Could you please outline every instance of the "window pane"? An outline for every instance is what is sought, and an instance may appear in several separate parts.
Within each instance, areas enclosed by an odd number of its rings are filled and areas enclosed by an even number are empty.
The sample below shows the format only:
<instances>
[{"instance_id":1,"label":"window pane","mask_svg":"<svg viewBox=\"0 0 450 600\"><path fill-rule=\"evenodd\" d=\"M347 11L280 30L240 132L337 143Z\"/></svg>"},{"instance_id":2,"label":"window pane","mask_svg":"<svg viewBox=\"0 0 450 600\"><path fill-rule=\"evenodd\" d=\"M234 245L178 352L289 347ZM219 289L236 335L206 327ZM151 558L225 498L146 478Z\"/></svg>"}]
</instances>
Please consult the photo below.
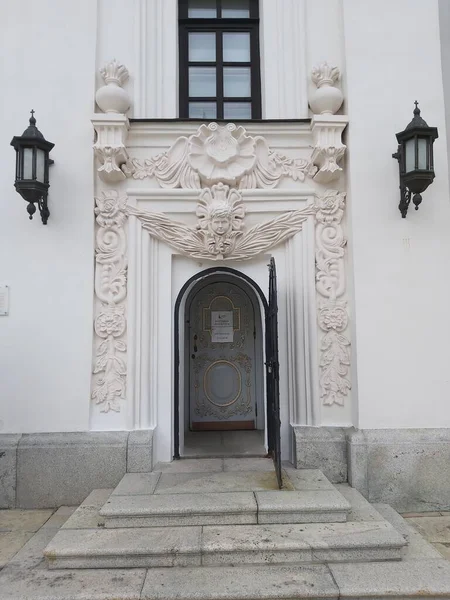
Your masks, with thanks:
<instances>
[{"instance_id":1,"label":"window pane","mask_svg":"<svg viewBox=\"0 0 450 600\"><path fill-rule=\"evenodd\" d=\"M405 155L406 171L407 172L413 171L415 168L415 140L411 139L406 142L405 151L406 157Z\"/></svg>"},{"instance_id":2,"label":"window pane","mask_svg":"<svg viewBox=\"0 0 450 600\"><path fill-rule=\"evenodd\" d=\"M418 138L418 168L421 169L426 169L428 168L427 161L427 143L426 139L422 138Z\"/></svg>"},{"instance_id":3,"label":"window pane","mask_svg":"<svg viewBox=\"0 0 450 600\"><path fill-rule=\"evenodd\" d=\"M224 102L224 119L234 120L235 119L251 119L251 103L242 103L238 102L234 103L228 102Z\"/></svg>"},{"instance_id":4,"label":"window pane","mask_svg":"<svg viewBox=\"0 0 450 600\"><path fill-rule=\"evenodd\" d=\"M216 97L216 69L209 67L189 67L189 97Z\"/></svg>"},{"instance_id":5,"label":"window pane","mask_svg":"<svg viewBox=\"0 0 450 600\"><path fill-rule=\"evenodd\" d=\"M244 32L240 33L223 33L223 58L224 62L250 62L250 32Z\"/></svg>"},{"instance_id":6,"label":"window pane","mask_svg":"<svg viewBox=\"0 0 450 600\"><path fill-rule=\"evenodd\" d=\"M45 168L45 154L44 150L41 149L37 149L36 172L36 179L41 182L44 183Z\"/></svg>"},{"instance_id":7,"label":"window pane","mask_svg":"<svg viewBox=\"0 0 450 600\"><path fill-rule=\"evenodd\" d=\"M24 148L23 163L23 178L26 179L32 179L32 168L33 152L32 148Z\"/></svg>"},{"instance_id":8,"label":"window pane","mask_svg":"<svg viewBox=\"0 0 450 600\"><path fill-rule=\"evenodd\" d=\"M222 18L250 18L249 4L249 0L222 0Z\"/></svg>"},{"instance_id":9,"label":"window pane","mask_svg":"<svg viewBox=\"0 0 450 600\"><path fill-rule=\"evenodd\" d=\"M217 18L216 0L189 0L188 11L188 18Z\"/></svg>"},{"instance_id":10,"label":"window pane","mask_svg":"<svg viewBox=\"0 0 450 600\"><path fill-rule=\"evenodd\" d=\"M189 118L210 119L217 119L217 111L215 103L205 102L189 102Z\"/></svg>"},{"instance_id":11,"label":"window pane","mask_svg":"<svg viewBox=\"0 0 450 600\"><path fill-rule=\"evenodd\" d=\"M189 62L203 61L214 62L216 59L216 37L215 33L189 33Z\"/></svg>"},{"instance_id":12,"label":"window pane","mask_svg":"<svg viewBox=\"0 0 450 600\"><path fill-rule=\"evenodd\" d=\"M249 67L225 67L223 71L224 77L224 97L251 97L251 71Z\"/></svg>"}]
</instances>

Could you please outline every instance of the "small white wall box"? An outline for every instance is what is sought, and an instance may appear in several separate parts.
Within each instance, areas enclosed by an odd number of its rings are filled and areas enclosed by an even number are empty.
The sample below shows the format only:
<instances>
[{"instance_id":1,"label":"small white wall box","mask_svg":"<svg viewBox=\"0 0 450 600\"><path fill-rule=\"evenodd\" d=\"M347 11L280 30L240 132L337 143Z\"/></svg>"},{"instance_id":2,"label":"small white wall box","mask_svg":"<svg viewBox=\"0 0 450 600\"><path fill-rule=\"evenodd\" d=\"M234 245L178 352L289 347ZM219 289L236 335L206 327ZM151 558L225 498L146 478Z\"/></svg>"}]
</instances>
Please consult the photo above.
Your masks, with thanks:
<instances>
[{"instance_id":1,"label":"small white wall box","mask_svg":"<svg viewBox=\"0 0 450 600\"><path fill-rule=\"evenodd\" d=\"M0 284L0 316L7 316L9 313L9 286L4 284Z\"/></svg>"}]
</instances>

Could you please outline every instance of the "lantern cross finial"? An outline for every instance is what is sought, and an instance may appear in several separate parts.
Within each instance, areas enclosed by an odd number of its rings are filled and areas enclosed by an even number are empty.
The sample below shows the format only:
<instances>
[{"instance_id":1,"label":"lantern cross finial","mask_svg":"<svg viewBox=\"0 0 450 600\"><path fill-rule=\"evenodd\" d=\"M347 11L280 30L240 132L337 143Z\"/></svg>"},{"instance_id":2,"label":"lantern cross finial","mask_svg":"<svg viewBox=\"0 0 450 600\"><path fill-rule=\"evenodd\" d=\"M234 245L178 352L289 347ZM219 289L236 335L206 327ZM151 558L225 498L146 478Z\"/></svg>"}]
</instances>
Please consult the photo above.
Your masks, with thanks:
<instances>
[{"instance_id":1,"label":"lantern cross finial","mask_svg":"<svg viewBox=\"0 0 450 600\"><path fill-rule=\"evenodd\" d=\"M30 112L31 114L31 116L29 120L30 125L34 125L36 124L36 120L34 116L34 114L35 112L33 108Z\"/></svg>"}]
</instances>

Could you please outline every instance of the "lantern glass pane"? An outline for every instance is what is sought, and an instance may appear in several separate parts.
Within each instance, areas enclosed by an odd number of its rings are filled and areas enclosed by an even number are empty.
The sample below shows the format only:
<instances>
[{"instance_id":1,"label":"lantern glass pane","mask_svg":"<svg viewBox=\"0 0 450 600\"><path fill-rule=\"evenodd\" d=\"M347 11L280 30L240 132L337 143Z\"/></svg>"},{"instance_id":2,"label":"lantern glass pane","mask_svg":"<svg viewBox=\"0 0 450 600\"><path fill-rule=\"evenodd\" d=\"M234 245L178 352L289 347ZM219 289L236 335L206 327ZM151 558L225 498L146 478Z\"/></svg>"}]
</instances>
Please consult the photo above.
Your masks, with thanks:
<instances>
[{"instance_id":1,"label":"lantern glass pane","mask_svg":"<svg viewBox=\"0 0 450 600\"><path fill-rule=\"evenodd\" d=\"M405 148L405 172L415 171L415 139L411 139L406 141Z\"/></svg>"},{"instance_id":2,"label":"lantern glass pane","mask_svg":"<svg viewBox=\"0 0 450 600\"><path fill-rule=\"evenodd\" d=\"M424 169L424 170L429 168L429 165L427 163L427 139L423 138L419 138L418 141L418 168L420 169Z\"/></svg>"},{"instance_id":3,"label":"lantern glass pane","mask_svg":"<svg viewBox=\"0 0 450 600\"><path fill-rule=\"evenodd\" d=\"M36 179L40 182L44 183L45 181L45 151L41 149L37 149L36 166Z\"/></svg>"},{"instance_id":4,"label":"lantern glass pane","mask_svg":"<svg viewBox=\"0 0 450 600\"><path fill-rule=\"evenodd\" d=\"M27 147L23 149L23 171L22 178L25 180L31 180L33 173L33 149Z\"/></svg>"}]
</instances>

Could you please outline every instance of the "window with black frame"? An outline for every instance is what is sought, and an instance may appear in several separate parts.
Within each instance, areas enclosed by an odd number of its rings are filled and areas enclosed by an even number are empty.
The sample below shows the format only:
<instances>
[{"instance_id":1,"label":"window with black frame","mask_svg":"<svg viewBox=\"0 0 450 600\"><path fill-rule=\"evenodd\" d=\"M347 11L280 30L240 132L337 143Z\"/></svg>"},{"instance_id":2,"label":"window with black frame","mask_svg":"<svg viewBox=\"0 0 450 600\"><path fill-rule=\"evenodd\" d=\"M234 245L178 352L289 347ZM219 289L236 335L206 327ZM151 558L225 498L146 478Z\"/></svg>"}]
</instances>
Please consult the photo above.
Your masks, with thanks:
<instances>
[{"instance_id":1,"label":"window with black frame","mask_svg":"<svg viewBox=\"0 0 450 600\"><path fill-rule=\"evenodd\" d=\"M204 119L247 120L261 118L261 95L259 53L259 23L258 0L179 0L180 100L180 118Z\"/></svg>"}]
</instances>

